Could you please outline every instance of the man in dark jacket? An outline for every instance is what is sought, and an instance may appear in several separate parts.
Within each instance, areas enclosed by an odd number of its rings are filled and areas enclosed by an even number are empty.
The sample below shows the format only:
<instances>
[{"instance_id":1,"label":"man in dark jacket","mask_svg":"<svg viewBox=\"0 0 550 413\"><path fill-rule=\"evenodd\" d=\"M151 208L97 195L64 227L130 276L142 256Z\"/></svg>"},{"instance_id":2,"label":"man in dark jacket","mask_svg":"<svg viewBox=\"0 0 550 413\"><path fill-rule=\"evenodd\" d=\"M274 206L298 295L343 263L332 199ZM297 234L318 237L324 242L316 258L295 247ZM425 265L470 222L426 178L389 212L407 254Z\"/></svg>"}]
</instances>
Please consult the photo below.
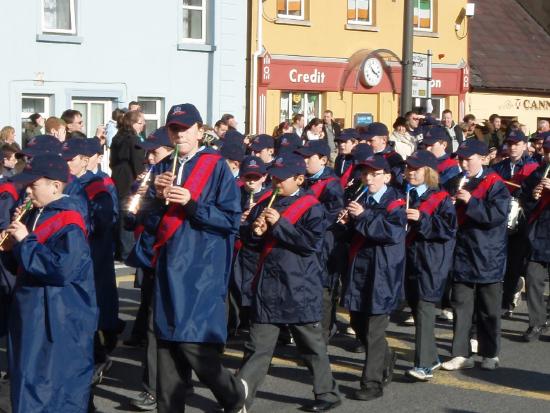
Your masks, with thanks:
<instances>
[{"instance_id":1,"label":"man in dark jacket","mask_svg":"<svg viewBox=\"0 0 550 413\"><path fill-rule=\"evenodd\" d=\"M529 315L529 327L522 337L528 342L535 340L547 329L547 319L548 313L544 297L545 281L548 275L550 260L550 178L549 174L550 168L550 138L547 138L543 144L544 154L544 163L523 182L521 195L528 222L528 237L530 249L527 268L527 300Z\"/></svg>"},{"instance_id":2,"label":"man in dark jacket","mask_svg":"<svg viewBox=\"0 0 550 413\"><path fill-rule=\"evenodd\" d=\"M323 114L323 132L331 151L331 156L329 156L329 159L333 158L332 154L335 154L337 149L337 145L336 141L339 136L341 132L341 127L334 119L333 111L326 109Z\"/></svg>"},{"instance_id":3,"label":"man in dark jacket","mask_svg":"<svg viewBox=\"0 0 550 413\"><path fill-rule=\"evenodd\" d=\"M238 375L249 384L250 394L245 407L249 407L261 382L267 373L281 326L287 324L309 369L313 374L315 401L302 408L307 411L317 412L329 410L341 404L338 388L333 378L320 323L322 316L322 277L319 257L326 228L325 212L315 197L307 194L300 187L305 180L306 166L302 157L292 153L284 153L277 158L270 170L274 189L279 195L273 204L267 199L253 208L240 232L244 244L261 252L255 278L251 286L255 292L251 314L250 338L245 344L245 356Z\"/></svg>"},{"instance_id":4,"label":"man in dark jacket","mask_svg":"<svg viewBox=\"0 0 550 413\"><path fill-rule=\"evenodd\" d=\"M450 154L457 150L459 145L463 142L463 134L462 130L459 125L455 124L452 117L452 110L447 109L442 112L441 122L446 134L446 140L447 144L446 149L447 154Z\"/></svg>"},{"instance_id":5,"label":"man in dark jacket","mask_svg":"<svg viewBox=\"0 0 550 413\"><path fill-rule=\"evenodd\" d=\"M470 332L472 324L472 315L476 310L477 320L477 336L479 343L478 354L483 357L481 368L491 370L499 366L500 328L500 313L502 294L502 282L506 265L507 223L510 200L510 195L498 174L483 169L483 157L488 154L488 145L473 138L462 143L457 152L460 164L465 173L467 181L455 193L458 227L454 261L454 273L452 289L452 304L454 311L454 331L452 353L453 358L441 365L445 370L454 370L474 367L474 361L470 354Z\"/></svg>"}]
</instances>

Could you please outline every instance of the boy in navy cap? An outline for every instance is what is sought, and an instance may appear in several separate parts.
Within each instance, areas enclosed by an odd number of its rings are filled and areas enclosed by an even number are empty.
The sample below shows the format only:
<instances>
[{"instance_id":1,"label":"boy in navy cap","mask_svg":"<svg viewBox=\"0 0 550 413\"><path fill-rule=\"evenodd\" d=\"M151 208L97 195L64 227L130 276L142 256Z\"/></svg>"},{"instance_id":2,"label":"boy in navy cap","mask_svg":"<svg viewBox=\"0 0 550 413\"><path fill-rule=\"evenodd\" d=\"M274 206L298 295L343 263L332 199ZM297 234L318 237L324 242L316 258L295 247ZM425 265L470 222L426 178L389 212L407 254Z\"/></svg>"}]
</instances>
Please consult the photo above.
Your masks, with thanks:
<instances>
[{"instance_id":1,"label":"boy in navy cap","mask_svg":"<svg viewBox=\"0 0 550 413\"><path fill-rule=\"evenodd\" d=\"M527 287L527 299L529 318L529 326L523 335L523 339L528 342L536 340L547 328L548 309L545 303L544 293L545 287L545 281L548 275L550 260L550 138L547 138L543 144L544 158L543 164L525 180L522 186L521 198L528 222L527 235L530 249L528 259L526 283Z\"/></svg>"},{"instance_id":2,"label":"boy in navy cap","mask_svg":"<svg viewBox=\"0 0 550 413\"><path fill-rule=\"evenodd\" d=\"M438 163L437 168L439 175L439 184L446 188L449 181L461 174L461 170L456 159L450 157L447 150L448 140L448 136L446 130L441 127L433 127L424 133L422 142L426 149L435 155Z\"/></svg>"},{"instance_id":3,"label":"boy in navy cap","mask_svg":"<svg viewBox=\"0 0 550 413\"><path fill-rule=\"evenodd\" d=\"M355 399L369 401L383 396L383 387L391 381L396 357L389 347L384 333L389 323L389 314L398 307L402 294L402 287L405 268L405 226L406 222L405 203L398 191L389 185L391 178L391 168L384 156L376 154L360 162L357 166L360 170L363 187L360 198L356 197L347 207L347 214L342 217L350 232L351 243L348 255L349 269L343 288L342 305L350 311L351 325L360 340L366 348L368 356L365 361L359 389L354 394Z\"/></svg>"},{"instance_id":4,"label":"boy in navy cap","mask_svg":"<svg viewBox=\"0 0 550 413\"><path fill-rule=\"evenodd\" d=\"M293 133L286 133L278 137L275 141L275 152L277 156L283 153L289 153L293 152L301 146L301 140L297 134Z\"/></svg>"},{"instance_id":5,"label":"boy in navy cap","mask_svg":"<svg viewBox=\"0 0 550 413\"><path fill-rule=\"evenodd\" d=\"M368 144L370 144L375 154L381 154L388 162L391 168L392 176L392 184L400 188L403 186L403 176L405 165L402 157L388 144L389 136L389 131L385 124L378 122L374 122L368 126L366 138Z\"/></svg>"},{"instance_id":6,"label":"boy in navy cap","mask_svg":"<svg viewBox=\"0 0 550 413\"><path fill-rule=\"evenodd\" d=\"M273 161L274 153L274 139L269 135L261 134L256 136L250 145L250 149L253 155L261 158L266 165L271 163Z\"/></svg>"},{"instance_id":7,"label":"boy in navy cap","mask_svg":"<svg viewBox=\"0 0 550 413\"><path fill-rule=\"evenodd\" d=\"M96 335L95 354L97 374L101 374L104 369L108 369L111 363L108 354L115 348L120 327L118 313L118 294L114 264L113 243L113 227L116 222L117 206L102 178L94 174L87 169L90 156L94 155L93 149L87 144L88 139L69 139L62 144L62 156L67 162L71 175L75 176L83 187L87 197L90 222L90 232L88 237L93 265L99 315L98 331Z\"/></svg>"},{"instance_id":8,"label":"boy in navy cap","mask_svg":"<svg viewBox=\"0 0 550 413\"><path fill-rule=\"evenodd\" d=\"M306 164L306 178L303 188L309 193L316 197L325 210L326 228L322 250L320 254L320 261L323 271L323 317L322 322L323 336L327 345L330 337L335 333L336 309L339 278L339 264L341 260L336 255L334 229L338 214L344 208L344 192L338 179L331 168L327 166L331 151L326 140L308 141L300 148L296 152L304 157Z\"/></svg>"},{"instance_id":9,"label":"boy in navy cap","mask_svg":"<svg viewBox=\"0 0 550 413\"><path fill-rule=\"evenodd\" d=\"M246 386L222 366L221 352L227 336L226 300L235 234L238 230L241 211L239 191L228 165L217 151L200 146L202 119L194 104L180 104L172 107L167 116L166 125L171 142L178 147L178 157L172 156L162 161L156 169L166 171L156 176L151 194L157 199L155 212L151 214L144 226L156 228L156 240L152 248L153 261L151 265L155 268L154 316L158 347L157 396L157 408L160 413L179 411L185 406L187 384L191 371L195 371L200 381L209 387L225 412L237 412L242 408L246 395ZM175 164L175 174L171 170Z\"/></svg>"},{"instance_id":10,"label":"boy in navy cap","mask_svg":"<svg viewBox=\"0 0 550 413\"><path fill-rule=\"evenodd\" d=\"M476 312L477 337L479 344L477 353L482 357L481 368L492 370L499 365L500 329L500 312L502 296L502 282L506 265L507 223L510 200L510 195L499 175L483 168L483 159L488 153L488 145L476 139L470 139L463 142L457 151L460 165L465 174L455 195L458 224L458 228L453 269L452 300L454 315L452 359L442 364L443 369L454 370L474 367L474 360L471 356L470 339L470 332L472 324L472 315Z\"/></svg>"},{"instance_id":11,"label":"boy in navy cap","mask_svg":"<svg viewBox=\"0 0 550 413\"><path fill-rule=\"evenodd\" d=\"M230 306L229 328L234 331L238 328L247 329L249 325L249 312L253 295L251 288L252 280L255 274L260 253L248 247L238 239L235 244L235 255L233 271ZM265 163L257 156L247 156L240 165L240 180L242 184L240 188L241 196L241 207L243 212L240 224L244 224L250 212L255 205L271 197L272 193L270 186L266 186L267 170Z\"/></svg>"},{"instance_id":12,"label":"boy in navy cap","mask_svg":"<svg viewBox=\"0 0 550 413\"><path fill-rule=\"evenodd\" d=\"M505 312L505 316L510 317L518 303L525 283L521 276L524 270L525 260L528 253L528 246L525 222L519 212L515 219L511 217L514 223L509 225L508 244L508 259L504 278L502 307ZM539 167L538 163L529 156L527 150L527 137L519 130L512 130L507 135L504 142L508 147L508 153L509 157L492 166L493 170L503 179L513 199L512 203L520 209L521 185L524 180Z\"/></svg>"},{"instance_id":13,"label":"boy in navy cap","mask_svg":"<svg viewBox=\"0 0 550 413\"><path fill-rule=\"evenodd\" d=\"M352 150L357 145L358 139L358 134L356 130L352 128L348 128L343 130L339 136L334 139L338 146L338 154L334 163L334 169L337 176L341 178L341 186L345 188L351 176L353 161Z\"/></svg>"},{"instance_id":14,"label":"boy in navy cap","mask_svg":"<svg viewBox=\"0 0 550 413\"><path fill-rule=\"evenodd\" d=\"M455 208L448 193L439 189L437 166L437 159L430 151L420 150L410 155L406 160L407 166L406 170L408 207L406 211L408 220L406 276L406 296L414 317L416 342L414 368L407 371L407 375L425 382L433 377L433 371L440 367L435 338L435 306L442 299L452 265L457 225Z\"/></svg>"},{"instance_id":15,"label":"boy in navy cap","mask_svg":"<svg viewBox=\"0 0 550 413\"><path fill-rule=\"evenodd\" d=\"M10 315L8 352L10 373L12 411L16 413L37 412L85 412L88 407L93 369L93 337L97 327L97 313L92 261L86 235L86 225L72 197L63 196L63 188L66 184L69 174L66 162L56 154L35 155L22 173L14 177L14 181L28 186L27 193L33 208L21 222L13 221L7 229L11 245L3 247L11 250L14 258L13 265L19 269Z\"/></svg>"},{"instance_id":16,"label":"boy in navy cap","mask_svg":"<svg viewBox=\"0 0 550 413\"><path fill-rule=\"evenodd\" d=\"M231 172L236 179L239 177L239 173L240 165L243 160L245 156L245 150L243 145L237 143L227 142L229 143L224 143L220 150L220 154L224 157L228 165ZM229 131L226 135L230 133L239 133L234 131Z\"/></svg>"},{"instance_id":17,"label":"boy in navy cap","mask_svg":"<svg viewBox=\"0 0 550 413\"><path fill-rule=\"evenodd\" d=\"M319 260L326 224L324 210L315 197L307 194L300 188L305 181L306 166L302 156L286 152L277 158L269 171L272 177L273 187L278 194L274 202L267 200L255 205L241 229L241 238L244 244L260 253L256 274L252 284L254 298L251 313L250 339L246 342L243 364L237 374L248 383L250 394L245 407L250 406L258 388L267 373L281 327L287 324L309 369L313 374L315 401L303 408L307 411L328 411L341 403L337 386L332 376L329 361L320 323L322 316L322 277Z\"/></svg>"}]
</instances>

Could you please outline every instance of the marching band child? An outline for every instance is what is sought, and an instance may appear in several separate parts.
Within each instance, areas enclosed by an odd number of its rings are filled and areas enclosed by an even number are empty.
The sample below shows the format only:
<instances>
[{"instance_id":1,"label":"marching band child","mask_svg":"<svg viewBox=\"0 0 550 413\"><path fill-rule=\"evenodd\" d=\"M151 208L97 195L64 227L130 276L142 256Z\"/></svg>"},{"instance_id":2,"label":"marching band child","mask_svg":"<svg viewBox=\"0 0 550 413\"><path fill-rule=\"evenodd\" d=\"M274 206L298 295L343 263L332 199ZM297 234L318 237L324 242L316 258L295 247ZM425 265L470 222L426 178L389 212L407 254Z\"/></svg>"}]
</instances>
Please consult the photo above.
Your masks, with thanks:
<instances>
[{"instance_id":1,"label":"marching band child","mask_svg":"<svg viewBox=\"0 0 550 413\"><path fill-rule=\"evenodd\" d=\"M93 269L85 222L74 199L62 194L69 175L67 163L57 154L36 155L22 173L11 178L16 182L28 185L27 192L35 209L27 215L26 225L16 220L12 222L7 231L14 243L12 251L19 269L10 316L9 339L9 351L12 411L16 413L39 412L84 412L88 407L94 362L93 353L94 333L97 327L97 313Z\"/></svg>"},{"instance_id":2,"label":"marching band child","mask_svg":"<svg viewBox=\"0 0 550 413\"><path fill-rule=\"evenodd\" d=\"M341 217L344 223L348 223L352 236L349 254L349 264L348 275L343 288L342 305L350 311L351 326L366 348L367 354L360 383L362 387L353 394L355 398L361 400L372 400L383 396L383 386L391 381L396 357L389 347L385 335L390 313L397 308L402 296L402 288L405 266L405 226L406 222L405 203L399 191L389 185L392 178L390 166L384 156L375 154L358 163L356 167L361 168L361 177L364 187L361 199L357 197L349 205Z\"/></svg>"},{"instance_id":3,"label":"marching band child","mask_svg":"<svg viewBox=\"0 0 550 413\"><path fill-rule=\"evenodd\" d=\"M437 159L431 152L422 150L415 152L406 159L407 166L405 174L408 185L407 199L409 200L406 212L408 220L406 277L406 295L414 317L416 342L414 368L406 372L409 376L422 381L428 380L433 377L433 371L440 367L435 338L435 315L436 305L442 298L452 263L457 225L455 209L449 194L445 191L439 189L437 166Z\"/></svg>"}]
</instances>

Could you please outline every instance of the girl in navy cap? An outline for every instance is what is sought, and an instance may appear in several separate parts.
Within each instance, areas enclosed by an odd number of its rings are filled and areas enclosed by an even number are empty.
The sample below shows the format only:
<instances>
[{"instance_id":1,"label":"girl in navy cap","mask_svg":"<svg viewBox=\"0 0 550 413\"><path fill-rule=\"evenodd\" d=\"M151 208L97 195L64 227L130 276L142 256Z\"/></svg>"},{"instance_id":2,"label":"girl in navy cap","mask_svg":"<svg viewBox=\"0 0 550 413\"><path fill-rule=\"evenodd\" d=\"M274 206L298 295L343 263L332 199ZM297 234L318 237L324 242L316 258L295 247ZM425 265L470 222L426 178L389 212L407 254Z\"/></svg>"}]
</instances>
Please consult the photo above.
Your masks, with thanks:
<instances>
[{"instance_id":1,"label":"girl in navy cap","mask_svg":"<svg viewBox=\"0 0 550 413\"><path fill-rule=\"evenodd\" d=\"M392 178L390 166L383 155L373 155L358 164L364 189L361 198L357 197L347 207L349 214L344 216L343 220L347 225L351 240L348 275L343 288L342 305L350 311L352 327L361 341L366 346L368 356L365 361L362 376L360 380L361 388L354 393L355 398L361 400L371 400L383 396L383 386L391 382L396 355L390 349L384 334L389 322L389 314L398 307L402 294L402 288L405 266L405 226L406 222L405 201L397 190L389 185Z\"/></svg>"},{"instance_id":2,"label":"girl in navy cap","mask_svg":"<svg viewBox=\"0 0 550 413\"><path fill-rule=\"evenodd\" d=\"M269 171L272 177L274 190L279 194L274 201L266 200L255 206L241 228L241 238L248 247L259 252L260 256L252 285L254 296L252 305L250 335L245 347L244 361L237 375L248 383L250 393L245 406L250 406L258 388L267 373L281 327L288 325L307 366L313 374L315 401L303 407L307 411L328 411L341 403L337 385L333 378L320 323L322 312L322 277L319 260L326 225L324 210L314 196L306 194L300 187L304 183L305 163L301 156L287 152L277 158Z\"/></svg>"},{"instance_id":3,"label":"girl in navy cap","mask_svg":"<svg viewBox=\"0 0 550 413\"><path fill-rule=\"evenodd\" d=\"M408 220L406 280L406 294L415 322L415 336L416 342L414 368L406 372L413 378L424 381L433 377L433 371L440 367L435 340L435 315L436 305L442 298L452 263L457 225L455 209L449 194L439 188L436 157L428 151L422 150L414 153L406 159L407 166L405 174L408 184L408 207L406 211Z\"/></svg>"},{"instance_id":4,"label":"girl in navy cap","mask_svg":"<svg viewBox=\"0 0 550 413\"><path fill-rule=\"evenodd\" d=\"M87 238L86 225L77 205L72 197L62 195L69 173L66 162L57 155L37 155L24 171L13 179L26 185L33 209L25 216L24 222L13 221L6 231L10 235L8 248L13 254L13 266L19 268L10 316L9 339L9 358L12 411L16 413L39 412L87 412L93 369L93 338L97 325L97 313L93 269Z\"/></svg>"}]
</instances>

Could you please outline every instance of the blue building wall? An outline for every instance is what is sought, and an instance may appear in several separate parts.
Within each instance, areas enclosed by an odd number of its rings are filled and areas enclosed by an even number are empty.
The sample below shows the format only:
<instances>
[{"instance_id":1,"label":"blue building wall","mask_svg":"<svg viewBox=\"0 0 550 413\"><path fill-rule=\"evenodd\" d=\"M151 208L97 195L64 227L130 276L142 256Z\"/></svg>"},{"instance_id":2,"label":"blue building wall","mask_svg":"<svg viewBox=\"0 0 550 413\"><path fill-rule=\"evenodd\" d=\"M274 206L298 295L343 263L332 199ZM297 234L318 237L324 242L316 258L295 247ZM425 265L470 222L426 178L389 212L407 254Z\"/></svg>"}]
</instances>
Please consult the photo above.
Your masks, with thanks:
<instances>
[{"instance_id":1,"label":"blue building wall","mask_svg":"<svg viewBox=\"0 0 550 413\"><path fill-rule=\"evenodd\" d=\"M77 33L73 35L54 35L42 33L42 0L5 1L0 29L0 55L3 61L0 65L0 126L11 125L17 128L18 141L21 136L22 94L48 95L50 104L49 115L60 116L76 97L106 99L113 101L113 108L127 106L129 101L142 97L162 98L164 103L163 115L174 103L191 102L198 107L207 123L212 124L224 113L233 113L240 122L239 129L245 129L247 5L243 0L207 0L207 44L182 44L182 0L75 0Z\"/></svg>"}]
</instances>

